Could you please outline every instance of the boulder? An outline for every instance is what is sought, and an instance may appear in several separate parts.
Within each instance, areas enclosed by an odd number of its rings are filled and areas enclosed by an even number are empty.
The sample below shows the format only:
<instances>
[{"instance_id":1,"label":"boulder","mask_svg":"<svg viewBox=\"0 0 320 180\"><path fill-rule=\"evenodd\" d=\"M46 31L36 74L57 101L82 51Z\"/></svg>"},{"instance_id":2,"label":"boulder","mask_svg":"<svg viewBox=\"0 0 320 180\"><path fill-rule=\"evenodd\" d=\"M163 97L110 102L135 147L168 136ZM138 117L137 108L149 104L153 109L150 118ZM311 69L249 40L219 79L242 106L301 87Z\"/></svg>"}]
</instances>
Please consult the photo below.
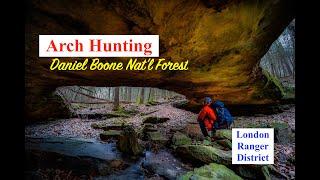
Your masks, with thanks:
<instances>
[{"instance_id":1,"label":"boulder","mask_svg":"<svg viewBox=\"0 0 320 180\"><path fill-rule=\"evenodd\" d=\"M119 139L119 137L122 131L116 130L110 130L106 131L102 132L104 133L100 133L100 139L104 141L106 141L112 139Z\"/></svg>"},{"instance_id":2,"label":"boulder","mask_svg":"<svg viewBox=\"0 0 320 180\"><path fill-rule=\"evenodd\" d=\"M232 165L232 169L234 169L236 173L240 175L242 177L248 179L259 179L270 180L271 178L271 177L268 166L264 165L257 165L249 164L247 165Z\"/></svg>"},{"instance_id":3,"label":"boulder","mask_svg":"<svg viewBox=\"0 0 320 180\"><path fill-rule=\"evenodd\" d=\"M145 123L144 125L143 123L142 134L142 139L144 140L148 140L148 132L155 132L159 130L154 126L156 125L149 123Z\"/></svg>"},{"instance_id":4,"label":"boulder","mask_svg":"<svg viewBox=\"0 0 320 180\"><path fill-rule=\"evenodd\" d=\"M199 162L203 164L208 164L214 162L221 164L228 165L232 164L232 156L231 151L225 151L212 146L196 145L184 145L176 148L176 151L179 156L183 159L185 159L196 162Z\"/></svg>"},{"instance_id":5,"label":"boulder","mask_svg":"<svg viewBox=\"0 0 320 180\"><path fill-rule=\"evenodd\" d=\"M273 129L274 127L274 135L275 143L284 144L292 144L290 143L294 142L294 133L292 133L291 129L288 124L289 123L283 122L275 122L270 125Z\"/></svg>"},{"instance_id":6,"label":"boulder","mask_svg":"<svg viewBox=\"0 0 320 180\"><path fill-rule=\"evenodd\" d=\"M177 177L187 172L187 171L184 164L173 156L170 152L164 150L160 150L160 151L156 153L148 151L147 150L146 155L144 160L141 165L147 173L148 174L154 174L158 176L162 177L167 180L176 180Z\"/></svg>"},{"instance_id":7,"label":"boulder","mask_svg":"<svg viewBox=\"0 0 320 180\"><path fill-rule=\"evenodd\" d=\"M222 129L220 130L216 130L216 132L214 136L218 139L227 139L231 141L232 141L232 130L226 129Z\"/></svg>"},{"instance_id":8,"label":"boulder","mask_svg":"<svg viewBox=\"0 0 320 180\"><path fill-rule=\"evenodd\" d=\"M147 132L147 136L148 140L149 140L153 143L160 145L166 145L168 141L168 140L161 132L157 131L155 132Z\"/></svg>"},{"instance_id":9,"label":"boulder","mask_svg":"<svg viewBox=\"0 0 320 180\"><path fill-rule=\"evenodd\" d=\"M225 166L220 164L212 163L211 164L203 166L199 168L195 168L194 170L187 173L177 178L179 180L201 179L206 180L212 179L217 180L242 180L242 178L236 174L231 170Z\"/></svg>"},{"instance_id":10,"label":"boulder","mask_svg":"<svg viewBox=\"0 0 320 180\"><path fill-rule=\"evenodd\" d=\"M192 139L187 136L184 134L180 132L176 132L176 134L175 132L172 138L172 142L173 146L189 145L192 143Z\"/></svg>"},{"instance_id":11,"label":"boulder","mask_svg":"<svg viewBox=\"0 0 320 180\"><path fill-rule=\"evenodd\" d=\"M136 156L141 155L143 152L143 147L139 143L137 134L132 126L129 126L125 127L119 137L117 144L118 150L127 155Z\"/></svg>"},{"instance_id":12,"label":"boulder","mask_svg":"<svg viewBox=\"0 0 320 180\"><path fill-rule=\"evenodd\" d=\"M220 139L222 140L218 140L215 142L222 146L226 148L231 150L232 148L232 142L228 139Z\"/></svg>"},{"instance_id":13,"label":"boulder","mask_svg":"<svg viewBox=\"0 0 320 180\"><path fill-rule=\"evenodd\" d=\"M202 133L198 123L196 122L192 123L188 123L182 131L182 133L186 134L187 135L191 138L197 140L203 140L204 137Z\"/></svg>"},{"instance_id":14,"label":"boulder","mask_svg":"<svg viewBox=\"0 0 320 180\"><path fill-rule=\"evenodd\" d=\"M157 117L146 117L143 121L143 123L149 123L154 124L163 123L171 119L167 118L163 118Z\"/></svg>"}]
</instances>

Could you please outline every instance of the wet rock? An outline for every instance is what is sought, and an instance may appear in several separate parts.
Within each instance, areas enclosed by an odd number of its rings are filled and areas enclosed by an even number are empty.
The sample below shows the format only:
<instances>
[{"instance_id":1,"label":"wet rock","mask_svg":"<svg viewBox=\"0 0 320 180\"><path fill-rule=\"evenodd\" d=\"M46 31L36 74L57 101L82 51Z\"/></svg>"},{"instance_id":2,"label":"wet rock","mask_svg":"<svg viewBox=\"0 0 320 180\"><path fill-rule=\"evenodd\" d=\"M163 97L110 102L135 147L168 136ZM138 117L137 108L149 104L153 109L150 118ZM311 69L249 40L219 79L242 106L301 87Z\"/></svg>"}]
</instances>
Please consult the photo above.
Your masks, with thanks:
<instances>
[{"instance_id":1,"label":"wet rock","mask_svg":"<svg viewBox=\"0 0 320 180\"><path fill-rule=\"evenodd\" d=\"M151 174L155 174L166 179L173 180L174 180L179 176L187 172L182 163L178 160L170 153L166 151L162 150L157 153L150 152L146 152L146 156L144 162L142 163L142 167L147 170L147 173Z\"/></svg>"},{"instance_id":2,"label":"wet rock","mask_svg":"<svg viewBox=\"0 0 320 180\"><path fill-rule=\"evenodd\" d=\"M214 136L216 137L214 138L221 139L227 139L231 141L232 141L232 130L226 129L222 129L220 130L216 130L216 132Z\"/></svg>"},{"instance_id":3,"label":"wet rock","mask_svg":"<svg viewBox=\"0 0 320 180\"><path fill-rule=\"evenodd\" d=\"M141 155L143 151L143 147L139 143L137 134L132 126L126 126L123 130L119 137L119 139L117 143L118 150L127 155L134 156L136 156Z\"/></svg>"},{"instance_id":4,"label":"wet rock","mask_svg":"<svg viewBox=\"0 0 320 180\"><path fill-rule=\"evenodd\" d=\"M110 130L106 131L102 132L104 133L100 133L100 139L104 141L106 141L112 139L119 139L119 137L122 131L114 130Z\"/></svg>"},{"instance_id":5,"label":"wet rock","mask_svg":"<svg viewBox=\"0 0 320 180\"><path fill-rule=\"evenodd\" d=\"M107 163L101 164L98 166L98 169L99 175L103 176L110 175L110 172L114 172L117 171L122 170L128 167L129 165L122 160L118 159L114 160L113 160Z\"/></svg>"},{"instance_id":6,"label":"wet rock","mask_svg":"<svg viewBox=\"0 0 320 180\"><path fill-rule=\"evenodd\" d=\"M232 156L231 151L225 151L211 146L197 145L183 145L185 146L180 146L175 149L177 153L182 159L186 159L190 161L199 162L205 164L211 163L214 162L226 165L230 165L232 162Z\"/></svg>"},{"instance_id":7,"label":"wet rock","mask_svg":"<svg viewBox=\"0 0 320 180\"><path fill-rule=\"evenodd\" d=\"M25 154L25 159L27 163L26 166L29 172L38 170L40 168L51 168L55 169L58 168L62 168L68 172L72 171L72 174L78 176L90 176L103 175L112 174L127 167L128 166L126 163L120 160L105 160L98 158L86 156L75 156L65 153L60 153L43 150L26 149ZM121 161L121 166L117 166L111 165L117 161Z\"/></svg>"},{"instance_id":8,"label":"wet rock","mask_svg":"<svg viewBox=\"0 0 320 180\"><path fill-rule=\"evenodd\" d=\"M172 143L174 146L189 145L192 143L192 139L187 136L184 134L180 132L176 132L173 136L172 139Z\"/></svg>"},{"instance_id":9,"label":"wet rock","mask_svg":"<svg viewBox=\"0 0 320 180\"><path fill-rule=\"evenodd\" d=\"M149 123L154 124L163 123L171 119L167 118L164 118L156 117L148 117L144 119L143 122L144 123Z\"/></svg>"},{"instance_id":10,"label":"wet rock","mask_svg":"<svg viewBox=\"0 0 320 180\"><path fill-rule=\"evenodd\" d=\"M231 170L225 166L221 164L211 163L211 164L203 166L199 168L195 168L194 170L187 173L177 178L179 180L202 179L206 179L225 180L241 180L242 178L236 174Z\"/></svg>"}]
</instances>

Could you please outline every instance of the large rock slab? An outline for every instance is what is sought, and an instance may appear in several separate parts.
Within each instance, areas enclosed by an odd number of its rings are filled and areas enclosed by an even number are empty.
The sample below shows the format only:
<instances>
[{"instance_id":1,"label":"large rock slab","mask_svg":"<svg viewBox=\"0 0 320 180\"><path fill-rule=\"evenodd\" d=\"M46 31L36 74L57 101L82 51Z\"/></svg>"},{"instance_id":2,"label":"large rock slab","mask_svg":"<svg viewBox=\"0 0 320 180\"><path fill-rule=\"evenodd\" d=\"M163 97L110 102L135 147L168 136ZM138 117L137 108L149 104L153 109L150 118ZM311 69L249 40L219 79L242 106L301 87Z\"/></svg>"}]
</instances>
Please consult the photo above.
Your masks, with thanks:
<instances>
[{"instance_id":1,"label":"large rock slab","mask_svg":"<svg viewBox=\"0 0 320 180\"><path fill-rule=\"evenodd\" d=\"M187 171L182 162L177 159L170 153L164 150L160 150L160 151L156 153L148 151L146 153L145 159L142 164L142 167L148 171L150 173L155 174L170 180L176 180L177 177L187 172Z\"/></svg>"},{"instance_id":2,"label":"large rock slab","mask_svg":"<svg viewBox=\"0 0 320 180\"><path fill-rule=\"evenodd\" d=\"M177 178L179 180L242 180L242 178L236 174L230 169L223 165L214 163L211 163L211 164L203 166L199 168L195 168L194 170L187 173Z\"/></svg>"},{"instance_id":3,"label":"large rock slab","mask_svg":"<svg viewBox=\"0 0 320 180\"><path fill-rule=\"evenodd\" d=\"M191 161L199 162L205 164L213 163L213 162L226 165L230 165L232 162L232 156L231 151L225 151L211 146L197 145L184 145L176 148L177 155L178 155L183 159L185 159Z\"/></svg>"},{"instance_id":4,"label":"large rock slab","mask_svg":"<svg viewBox=\"0 0 320 180\"><path fill-rule=\"evenodd\" d=\"M232 130L226 129L222 129L220 130L216 130L215 137L219 139L228 139L228 140L232 141Z\"/></svg>"}]
</instances>

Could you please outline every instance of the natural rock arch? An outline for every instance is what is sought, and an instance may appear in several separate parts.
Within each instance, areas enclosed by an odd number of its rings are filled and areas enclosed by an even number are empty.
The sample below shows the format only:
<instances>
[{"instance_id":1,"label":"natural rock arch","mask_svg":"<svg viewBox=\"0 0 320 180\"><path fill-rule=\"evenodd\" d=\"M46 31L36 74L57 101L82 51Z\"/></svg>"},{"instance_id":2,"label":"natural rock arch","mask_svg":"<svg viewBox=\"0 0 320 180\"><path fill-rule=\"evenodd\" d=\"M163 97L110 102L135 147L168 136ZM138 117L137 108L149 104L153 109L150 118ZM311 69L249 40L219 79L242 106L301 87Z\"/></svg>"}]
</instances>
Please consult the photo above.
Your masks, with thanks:
<instances>
[{"instance_id":1,"label":"natural rock arch","mask_svg":"<svg viewBox=\"0 0 320 180\"><path fill-rule=\"evenodd\" d=\"M281 92L275 83L264 75L258 67L258 62L267 51L272 42L277 38L294 17L292 3L288 0L238 1L230 1L222 5L207 6L210 1L190 0L157 1L136 0L129 3L123 0L117 1L113 0L89 1L34 1L30 3L29 8L33 10L27 15L26 30L26 119L31 120L42 120L52 117L63 117L67 115L66 109L59 103L59 99L51 95L54 90L60 86L76 85L107 86L140 86L159 87L177 92L186 96L194 103L204 96L212 96L220 99L229 104L262 104L273 103L281 98ZM50 63L49 58L38 58L38 34L160 34L160 56L175 61L190 60L190 70L185 72L127 71L112 71L52 72L48 67ZM119 59L124 62L128 59Z\"/></svg>"}]
</instances>

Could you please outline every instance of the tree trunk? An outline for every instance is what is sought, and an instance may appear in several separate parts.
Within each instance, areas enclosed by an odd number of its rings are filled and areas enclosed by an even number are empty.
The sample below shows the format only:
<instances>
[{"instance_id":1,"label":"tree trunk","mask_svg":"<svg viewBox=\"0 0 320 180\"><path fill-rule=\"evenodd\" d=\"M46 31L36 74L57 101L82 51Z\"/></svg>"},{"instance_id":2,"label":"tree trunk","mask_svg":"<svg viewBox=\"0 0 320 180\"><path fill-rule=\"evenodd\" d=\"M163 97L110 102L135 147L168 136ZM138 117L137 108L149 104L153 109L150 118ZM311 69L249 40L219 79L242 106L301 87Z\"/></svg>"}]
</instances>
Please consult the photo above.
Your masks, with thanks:
<instances>
[{"instance_id":1,"label":"tree trunk","mask_svg":"<svg viewBox=\"0 0 320 180\"><path fill-rule=\"evenodd\" d=\"M120 96L119 98L120 92L118 91L120 91L119 87L115 87L114 97L113 108L114 111L118 110L120 107L120 101L119 103Z\"/></svg>"}]
</instances>

